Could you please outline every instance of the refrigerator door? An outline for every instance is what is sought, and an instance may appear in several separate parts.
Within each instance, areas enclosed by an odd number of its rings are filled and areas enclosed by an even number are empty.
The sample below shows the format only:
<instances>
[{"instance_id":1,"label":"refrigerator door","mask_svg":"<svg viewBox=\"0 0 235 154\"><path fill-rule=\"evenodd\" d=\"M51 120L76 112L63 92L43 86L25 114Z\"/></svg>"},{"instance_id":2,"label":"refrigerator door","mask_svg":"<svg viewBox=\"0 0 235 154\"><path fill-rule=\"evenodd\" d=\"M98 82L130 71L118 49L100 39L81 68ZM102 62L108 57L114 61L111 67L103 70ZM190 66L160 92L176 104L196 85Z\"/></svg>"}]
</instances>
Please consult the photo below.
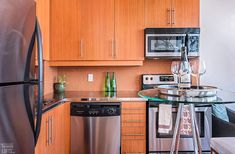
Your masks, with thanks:
<instances>
[{"instance_id":1,"label":"refrigerator door","mask_svg":"<svg viewBox=\"0 0 235 154\"><path fill-rule=\"evenodd\" d=\"M29 78L33 78L33 72L31 72L31 77L25 77L26 66L28 57L29 55L34 57L34 53L28 55L29 50L30 44L32 44L31 40L33 40L35 27L36 17L36 5L34 0L0 0L0 85L4 83L9 83L22 82ZM34 66L34 58L29 58L33 60L31 60L31 68L35 67Z\"/></svg>"},{"instance_id":2,"label":"refrigerator door","mask_svg":"<svg viewBox=\"0 0 235 154\"><path fill-rule=\"evenodd\" d=\"M32 95L34 86L28 85L16 85L14 86L6 86L0 87L0 151L3 153L29 154L34 154L34 131L31 124L30 119L33 121L34 117L29 118L29 113L27 113L27 105L30 110L28 110L33 117L33 112L32 111L34 102L33 93ZM30 92L27 99L25 99L25 94L29 92L27 90L31 91ZM27 103L31 102L31 104Z\"/></svg>"}]
</instances>

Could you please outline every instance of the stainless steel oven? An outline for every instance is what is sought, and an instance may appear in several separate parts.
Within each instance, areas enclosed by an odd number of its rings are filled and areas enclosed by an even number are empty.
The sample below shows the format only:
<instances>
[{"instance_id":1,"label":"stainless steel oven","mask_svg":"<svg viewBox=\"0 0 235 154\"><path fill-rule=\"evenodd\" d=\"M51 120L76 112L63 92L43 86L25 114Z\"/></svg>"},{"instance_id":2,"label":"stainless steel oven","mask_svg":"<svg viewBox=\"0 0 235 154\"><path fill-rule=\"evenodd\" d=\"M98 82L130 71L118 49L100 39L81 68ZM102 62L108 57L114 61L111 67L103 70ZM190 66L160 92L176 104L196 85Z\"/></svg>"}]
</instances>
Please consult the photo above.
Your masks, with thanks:
<instances>
[{"instance_id":1,"label":"stainless steel oven","mask_svg":"<svg viewBox=\"0 0 235 154\"><path fill-rule=\"evenodd\" d=\"M170 151L173 134L173 131L167 134L164 134L158 133L158 118L159 120L158 113L158 102L149 102L148 113L148 149L149 153L157 153L168 152ZM208 104L203 106L197 106L195 107L196 111L197 122L199 129L201 139L202 151L205 152L209 152L210 150L210 141L212 129L211 120L211 108ZM181 135L179 149L179 151L183 152L187 152L189 153L193 151L194 150L192 136ZM172 112L172 122L173 129L175 124L177 113L178 108L177 105L173 105Z\"/></svg>"},{"instance_id":2,"label":"stainless steel oven","mask_svg":"<svg viewBox=\"0 0 235 154\"><path fill-rule=\"evenodd\" d=\"M145 57L148 58L175 58L180 57L180 51L181 47L185 45L185 42L188 49L189 58L190 57L198 57L199 55L199 47L200 29L198 28L146 28L145 31ZM188 35L188 37L185 36Z\"/></svg>"},{"instance_id":3,"label":"stainless steel oven","mask_svg":"<svg viewBox=\"0 0 235 154\"><path fill-rule=\"evenodd\" d=\"M150 153L169 153L170 151L173 131L172 131L168 134L162 134L158 133L158 122L159 116L158 112L159 102L150 101L148 102L147 125L147 147L148 147L147 151ZM199 127L203 153L209 152L210 151L210 147L209 145L212 132L212 124L211 109L210 105L204 105L202 106L197 106L195 107L196 111L197 123ZM162 85L166 84L169 85L173 85L177 84L177 79L174 75L170 74L146 74L142 75L142 89L146 89L153 88L158 85ZM181 136L179 150L185 154L189 153L193 153L193 141L191 137L192 136ZM172 109L173 127L171 128L174 128L176 116L178 108L177 104L175 104Z\"/></svg>"}]
</instances>

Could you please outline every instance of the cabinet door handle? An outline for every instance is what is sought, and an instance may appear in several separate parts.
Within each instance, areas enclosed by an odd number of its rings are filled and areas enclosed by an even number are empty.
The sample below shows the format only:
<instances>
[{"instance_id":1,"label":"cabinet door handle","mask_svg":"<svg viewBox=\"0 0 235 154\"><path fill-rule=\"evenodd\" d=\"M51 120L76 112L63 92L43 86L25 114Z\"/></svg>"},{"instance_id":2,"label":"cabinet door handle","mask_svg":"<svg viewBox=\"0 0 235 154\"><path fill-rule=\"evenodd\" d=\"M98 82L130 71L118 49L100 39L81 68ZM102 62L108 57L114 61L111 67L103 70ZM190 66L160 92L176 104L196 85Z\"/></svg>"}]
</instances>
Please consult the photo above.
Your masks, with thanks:
<instances>
[{"instance_id":1,"label":"cabinet door handle","mask_svg":"<svg viewBox=\"0 0 235 154\"><path fill-rule=\"evenodd\" d=\"M170 25L171 23L171 10L169 9L167 9L167 14L168 18L167 16L168 20L167 18L167 24Z\"/></svg>"},{"instance_id":2,"label":"cabinet door handle","mask_svg":"<svg viewBox=\"0 0 235 154\"><path fill-rule=\"evenodd\" d=\"M49 122L50 121L46 120L46 146L50 145L49 144Z\"/></svg>"},{"instance_id":3,"label":"cabinet door handle","mask_svg":"<svg viewBox=\"0 0 235 154\"><path fill-rule=\"evenodd\" d=\"M115 39L112 39L112 58L116 58L116 44Z\"/></svg>"},{"instance_id":4,"label":"cabinet door handle","mask_svg":"<svg viewBox=\"0 0 235 154\"><path fill-rule=\"evenodd\" d=\"M49 133L49 144L53 143L52 142L52 137L51 132L52 134L51 125L51 117L49 117L49 131L48 129Z\"/></svg>"},{"instance_id":5,"label":"cabinet door handle","mask_svg":"<svg viewBox=\"0 0 235 154\"><path fill-rule=\"evenodd\" d=\"M53 125L54 121L53 123L53 117L51 117L51 145L53 142L53 135L54 137L53 132Z\"/></svg>"},{"instance_id":6,"label":"cabinet door handle","mask_svg":"<svg viewBox=\"0 0 235 154\"><path fill-rule=\"evenodd\" d=\"M175 9L173 7L172 12L172 25L175 25Z\"/></svg>"},{"instance_id":7,"label":"cabinet door handle","mask_svg":"<svg viewBox=\"0 0 235 154\"><path fill-rule=\"evenodd\" d=\"M83 55L83 40L80 40L80 56L82 59Z\"/></svg>"}]
</instances>

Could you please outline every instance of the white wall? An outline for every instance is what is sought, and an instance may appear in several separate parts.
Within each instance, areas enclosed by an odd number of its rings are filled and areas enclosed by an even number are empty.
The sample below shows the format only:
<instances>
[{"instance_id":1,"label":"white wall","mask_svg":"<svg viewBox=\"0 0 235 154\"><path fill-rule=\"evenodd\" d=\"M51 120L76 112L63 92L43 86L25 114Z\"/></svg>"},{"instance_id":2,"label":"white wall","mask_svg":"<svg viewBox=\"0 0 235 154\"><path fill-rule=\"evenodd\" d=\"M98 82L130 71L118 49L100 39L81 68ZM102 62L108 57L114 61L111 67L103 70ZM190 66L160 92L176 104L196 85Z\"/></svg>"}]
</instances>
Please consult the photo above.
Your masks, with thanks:
<instances>
[{"instance_id":1,"label":"white wall","mask_svg":"<svg viewBox=\"0 0 235 154\"><path fill-rule=\"evenodd\" d=\"M200 50L201 58L206 61L207 70L206 74L202 76L202 84L210 85L214 85L226 90L235 91L235 0L201 0L201 48Z\"/></svg>"}]
</instances>

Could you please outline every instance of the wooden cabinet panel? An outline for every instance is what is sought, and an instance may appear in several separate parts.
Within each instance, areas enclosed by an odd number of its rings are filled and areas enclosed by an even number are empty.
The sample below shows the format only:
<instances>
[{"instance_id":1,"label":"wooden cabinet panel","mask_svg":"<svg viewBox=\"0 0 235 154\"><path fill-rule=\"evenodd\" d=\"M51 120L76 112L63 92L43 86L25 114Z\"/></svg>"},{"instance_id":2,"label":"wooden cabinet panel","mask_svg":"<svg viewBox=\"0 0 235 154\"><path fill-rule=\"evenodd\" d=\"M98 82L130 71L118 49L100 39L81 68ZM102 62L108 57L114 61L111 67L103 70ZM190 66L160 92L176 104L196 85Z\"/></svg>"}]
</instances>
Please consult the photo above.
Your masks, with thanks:
<instances>
[{"instance_id":1,"label":"wooden cabinet panel","mask_svg":"<svg viewBox=\"0 0 235 154\"><path fill-rule=\"evenodd\" d=\"M35 150L36 154L55 154L53 153L60 154L69 154L70 152L70 103L66 103L58 106L43 114L42 121L41 130L38 142Z\"/></svg>"},{"instance_id":2,"label":"wooden cabinet panel","mask_svg":"<svg viewBox=\"0 0 235 154\"><path fill-rule=\"evenodd\" d=\"M122 102L122 113L121 117L122 121L122 147L122 154L126 154L130 153L131 154L138 153L142 153L142 154L146 153L146 102Z\"/></svg>"},{"instance_id":3,"label":"wooden cabinet panel","mask_svg":"<svg viewBox=\"0 0 235 154\"><path fill-rule=\"evenodd\" d=\"M43 114L41 124L41 128L39 138L37 144L35 148L35 153L38 154L45 154L46 152L46 147L48 146L47 143L47 128L48 124L47 120L47 116Z\"/></svg>"},{"instance_id":4,"label":"wooden cabinet panel","mask_svg":"<svg viewBox=\"0 0 235 154\"><path fill-rule=\"evenodd\" d=\"M199 22L200 0L172 0L172 26L175 27L199 27Z\"/></svg>"},{"instance_id":5,"label":"wooden cabinet panel","mask_svg":"<svg viewBox=\"0 0 235 154\"><path fill-rule=\"evenodd\" d=\"M50 59L53 60L79 60L81 57L80 48L80 34L81 28L80 9L81 11L80 4L80 0L51 0L50 3L50 35L50 55Z\"/></svg>"},{"instance_id":6,"label":"wooden cabinet panel","mask_svg":"<svg viewBox=\"0 0 235 154\"><path fill-rule=\"evenodd\" d=\"M170 13L171 7L171 0L146 0L145 9L145 20L146 24L145 26L149 28L164 27L171 27L171 11Z\"/></svg>"},{"instance_id":7,"label":"wooden cabinet panel","mask_svg":"<svg viewBox=\"0 0 235 154\"><path fill-rule=\"evenodd\" d=\"M115 48L114 59L121 60L144 60L144 43L143 45L144 39L144 0L115 0Z\"/></svg>"},{"instance_id":8,"label":"wooden cabinet panel","mask_svg":"<svg viewBox=\"0 0 235 154\"><path fill-rule=\"evenodd\" d=\"M137 154L135 153L140 154L145 154L146 146L146 140L124 140L122 143L122 154L135 154L133 153Z\"/></svg>"},{"instance_id":9,"label":"wooden cabinet panel","mask_svg":"<svg viewBox=\"0 0 235 154\"><path fill-rule=\"evenodd\" d=\"M187 27L199 27L199 20L200 0L146 0L145 11L146 12L145 17L146 27L161 28L161 27L166 28L176 27L180 28Z\"/></svg>"},{"instance_id":10,"label":"wooden cabinet panel","mask_svg":"<svg viewBox=\"0 0 235 154\"><path fill-rule=\"evenodd\" d=\"M80 6L81 4L81 13L82 19L81 23L82 29L81 33L82 47L82 56L83 56L85 60L111 60L112 58L113 51L113 47L112 43L114 42L114 0L82 0Z\"/></svg>"}]
</instances>

